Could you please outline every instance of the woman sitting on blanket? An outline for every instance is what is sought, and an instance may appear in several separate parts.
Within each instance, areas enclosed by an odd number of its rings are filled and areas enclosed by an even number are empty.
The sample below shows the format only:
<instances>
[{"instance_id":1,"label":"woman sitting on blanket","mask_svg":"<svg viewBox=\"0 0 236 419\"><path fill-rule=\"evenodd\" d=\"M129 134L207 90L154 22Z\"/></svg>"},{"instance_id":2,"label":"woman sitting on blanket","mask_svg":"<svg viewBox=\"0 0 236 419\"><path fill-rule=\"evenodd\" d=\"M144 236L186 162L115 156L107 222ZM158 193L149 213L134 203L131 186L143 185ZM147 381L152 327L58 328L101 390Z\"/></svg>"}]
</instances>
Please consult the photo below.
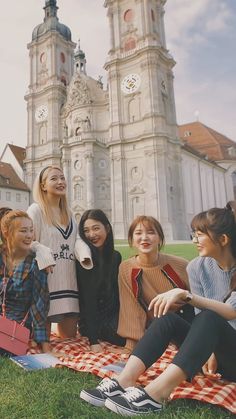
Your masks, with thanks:
<instances>
[{"instance_id":1,"label":"woman sitting on blanket","mask_svg":"<svg viewBox=\"0 0 236 419\"><path fill-rule=\"evenodd\" d=\"M100 406L105 406L114 412L129 416L145 414L160 411L163 406L163 401L167 400L172 391L184 380L191 380L201 368L204 374L213 378L223 377L231 381L236 381L236 365L235 361L236 345L236 222L236 201L227 204L226 208L213 208L197 215L192 219L193 240L196 244L200 256L191 261L187 268L190 280L191 292L177 288L156 296L149 305L149 310L154 309L155 319L135 348L124 369L116 379L104 379L96 389L81 391L81 397L88 402ZM171 341L175 341L179 348L178 352L167 369L144 388L134 387L139 376L161 356ZM197 315L191 325L170 310L171 304L183 304L187 302L194 306Z\"/></svg>"},{"instance_id":2,"label":"woman sitting on blanket","mask_svg":"<svg viewBox=\"0 0 236 419\"><path fill-rule=\"evenodd\" d=\"M26 212L16 210L4 209L1 213L5 212L1 220L1 235L2 243L0 247L0 276L1 302L1 314L3 309L4 292L5 293L6 317L20 323L25 317L29 311L29 314L25 324L30 330L33 324L33 336L35 341L40 345L43 352L48 352L50 349L46 329L46 322L49 306L49 296L47 282L47 275L44 271L40 271L35 258L35 254L31 252L31 247L33 236L33 224L31 219ZM6 292L3 291L6 285ZM1 350L2 355L5 350Z\"/></svg>"},{"instance_id":3,"label":"woman sitting on blanket","mask_svg":"<svg viewBox=\"0 0 236 419\"><path fill-rule=\"evenodd\" d=\"M137 250L138 254L131 258L122 262L119 271L119 286L120 300L121 304L120 309L118 329L118 334L124 337L126 340L125 348L121 349L120 352L131 352L143 335L147 326L153 318L154 314L153 310L147 310L152 299L158 294L172 289L177 286L188 290L189 286L186 268L188 263L185 259L175 256L165 254L160 252L164 244L164 235L163 230L159 222L154 218L150 216L138 216L132 223L129 228L128 237L129 244ZM192 321L194 313L192 308L185 307L179 315L187 316L187 320ZM172 310L178 310L180 306L173 306Z\"/></svg>"},{"instance_id":4,"label":"woman sitting on blanket","mask_svg":"<svg viewBox=\"0 0 236 419\"><path fill-rule=\"evenodd\" d=\"M114 250L114 244L112 228L110 223L107 217L101 209L86 210L79 223L79 229L80 237L87 243L91 250L93 261L93 269L89 270L84 269L78 261L77 266L80 311L80 333L88 337L91 350L95 352L100 352L103 350L98 340L104 340L116 345L124 346L126 340L117 334L117 329L119 310L118 271L121 260L121 254Z\"/></svg>"}]
</instances>

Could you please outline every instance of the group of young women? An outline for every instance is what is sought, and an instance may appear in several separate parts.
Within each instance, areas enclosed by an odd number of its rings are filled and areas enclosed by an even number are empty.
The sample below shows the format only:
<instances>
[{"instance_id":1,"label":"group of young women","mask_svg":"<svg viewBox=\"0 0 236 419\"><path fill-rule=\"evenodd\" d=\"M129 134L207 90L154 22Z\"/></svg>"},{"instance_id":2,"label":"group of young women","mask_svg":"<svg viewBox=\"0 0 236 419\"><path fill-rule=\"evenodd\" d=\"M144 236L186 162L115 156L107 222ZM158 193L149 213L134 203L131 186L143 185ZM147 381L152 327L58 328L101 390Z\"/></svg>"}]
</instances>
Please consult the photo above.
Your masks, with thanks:
<instances>
[{"instance_id":1,"label":"group of young women","mask_svg":"<svg viewBox=\"0 0 236 419\"><path fill-rule=\"evenodd\" d=\"M114 249L112 226L103 211L94 209L86 211L82 216L78 227L75 219L67 203L65 178L61 169L55 166L43 168L35 182L34 191L34 202L26 212L3 208L1 212L0 289L7 280L6 314L10 318L21 322L29 311L27 326L31 329L33 339L41 346L44 352L50 351L49 339L51 323L57 323L57 333L62 338L75 337L78 326L80 334L88 337L91 352L101 352L103 340L117 345L116 351L130 353L129 359L122 373L114 379L105 378L95 389L83 390L80 395L82 399L97 406L103 406L122 415L137 415L159 410L174 388L183 380L190 380L200 370L217 378L217 373L230 380L236 380L236 369L233 357L236 349L236 263L236 222L235 218L236 204L232 202L222 209L216 208L198 214L192 221L193 237L200 256L189 263L185 259L161 253L165 241L162 227L156 219L150 216L139 216L131 224L128 235L129 244L136 249L137 255L121 263L121 254ZM178 352L169 367L145 388L134 387L140 375L162 355L170 342L174 342L178 347Z\"/></svg>"}]
</instances>

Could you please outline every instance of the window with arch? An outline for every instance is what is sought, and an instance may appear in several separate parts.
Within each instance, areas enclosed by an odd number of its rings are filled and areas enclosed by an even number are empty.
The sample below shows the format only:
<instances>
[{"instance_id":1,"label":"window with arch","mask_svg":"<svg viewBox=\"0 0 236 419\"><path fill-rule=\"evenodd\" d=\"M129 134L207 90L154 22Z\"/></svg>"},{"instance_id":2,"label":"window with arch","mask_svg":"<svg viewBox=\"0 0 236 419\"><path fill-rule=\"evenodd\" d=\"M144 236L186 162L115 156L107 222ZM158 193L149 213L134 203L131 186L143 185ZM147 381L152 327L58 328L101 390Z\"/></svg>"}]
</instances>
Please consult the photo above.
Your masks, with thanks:
<instances>
[{"instance_id":1,"label":"window with arch","mask_svg":"<svg viewBox=\"0 0 236 419\"><path fill-rule=\"evenodd\" d=\"M82 200L83 196L83 189L82 185L81 185L78 183L77 182L74 186L74 200Z\"/></svg>"},{"instance_id":2,"label":"window with arch","mask_svg":"<svg viewBox=\"0 0 236 419\"><path fill-rule=\"evenodd\" d=\"M155 21L155 14L153 9L151 9L151 18L154 23Z\"/></svg>"},{"instance_id":3,"label":"window with arch","mask_svg":"<svg viewBox=\"0 0 236 419\"><path fill-rule=\"evenodd\" d=\"M41 126L39 133L39 144L43 144L46 143L47 139L47 132L46 125L42 125L44 126Z\"/></svg>"},{"instance_id":4,"label":"window with arch","mask_svg":"<svg viewBox=\"0 0 236 419\"><path fill-rule=\"evenodd\" d=\"M130 38L126 40L124 44L124 49L126 52L132 50L136 48L136 40L134 38Z\"/></svg>"},{"instance_id":5,"label":"window with arch","mask_svg":"<svg viewBox=\"0 0 236 419\"><path fill-rule=\"evenodd\" d=\"M67 82L65 76L61 76L61 81L64 85L65 87L67 84Z\"/></svg>"},{"instance_id":6,"label":"window with arch","mask_svg":"<svg viewBox=\"0 0 236 419\"><path fill-rule=\"evenodd\" d=\"M132 22L134 17L134 11L131 9L127 9L124 13L124 21L128 23Z\"/></svg>"},{"instance_id":7,"label":"window with arch","mask_svg":"<svg viewBox=\"0 0 236 419\"><path fill-rule=\"evenodd\" d=\"M66 58L65 60L65 55L62 51L60 54L60 59L62 63L66 63L65 62Z\"/></svg>"}]
</instances>

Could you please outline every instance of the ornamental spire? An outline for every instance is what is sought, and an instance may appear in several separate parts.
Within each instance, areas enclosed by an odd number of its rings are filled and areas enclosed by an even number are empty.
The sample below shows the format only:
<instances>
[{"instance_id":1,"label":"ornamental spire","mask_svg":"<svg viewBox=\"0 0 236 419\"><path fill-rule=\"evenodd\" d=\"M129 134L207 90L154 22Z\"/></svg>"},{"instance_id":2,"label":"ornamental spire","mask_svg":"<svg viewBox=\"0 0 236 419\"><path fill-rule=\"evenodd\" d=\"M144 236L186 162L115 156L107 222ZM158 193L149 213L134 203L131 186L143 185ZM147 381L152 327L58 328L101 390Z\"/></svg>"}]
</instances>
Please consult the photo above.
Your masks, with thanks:
<instances>
[{"instance_id":1,"label":"ornamental spire","mask_svg":"<svg viewBox=\"0 0 236 419\"><path fill-rule=\"evenodd\" d=\"M57 17L57 12L58 8L57 5L57 1L55 0L45 0L45 6L44 8L45 12L45 16L44 21L51 17Z\"/></svg>"}]
</instances>

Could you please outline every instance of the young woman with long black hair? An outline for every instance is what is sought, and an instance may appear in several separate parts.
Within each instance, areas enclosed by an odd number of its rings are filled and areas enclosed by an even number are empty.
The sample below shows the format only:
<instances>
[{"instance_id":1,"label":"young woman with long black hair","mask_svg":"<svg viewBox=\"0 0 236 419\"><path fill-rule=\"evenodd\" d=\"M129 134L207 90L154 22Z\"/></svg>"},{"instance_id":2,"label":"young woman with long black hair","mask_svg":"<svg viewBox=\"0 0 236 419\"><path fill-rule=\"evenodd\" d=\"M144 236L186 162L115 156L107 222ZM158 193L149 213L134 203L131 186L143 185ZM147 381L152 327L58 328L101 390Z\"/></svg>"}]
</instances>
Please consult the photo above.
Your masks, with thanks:
<instances>
[{"instance_id":1,"label":"young woman with long black hair","mask_svg":"<svg viewBox=\"0 0 236 419\"><path fill-rule=\"evenodd\" d=\"M84 269L78 261L77 264L77 269L79 289L80 313L80 332L89 338L92 351L98 352L103 350L98 340L104 340L122 347L125 343L125 339L121 337L117 334L117 330L119 311L118 271L121 260L121 254L114 249L114 243L112 227L105 213L99 209L91 209L84 212L79 223L79 233L81 238L87 243L91 250L93 262L93 269L89 270Z\"/></svg>"}]
</instances>

